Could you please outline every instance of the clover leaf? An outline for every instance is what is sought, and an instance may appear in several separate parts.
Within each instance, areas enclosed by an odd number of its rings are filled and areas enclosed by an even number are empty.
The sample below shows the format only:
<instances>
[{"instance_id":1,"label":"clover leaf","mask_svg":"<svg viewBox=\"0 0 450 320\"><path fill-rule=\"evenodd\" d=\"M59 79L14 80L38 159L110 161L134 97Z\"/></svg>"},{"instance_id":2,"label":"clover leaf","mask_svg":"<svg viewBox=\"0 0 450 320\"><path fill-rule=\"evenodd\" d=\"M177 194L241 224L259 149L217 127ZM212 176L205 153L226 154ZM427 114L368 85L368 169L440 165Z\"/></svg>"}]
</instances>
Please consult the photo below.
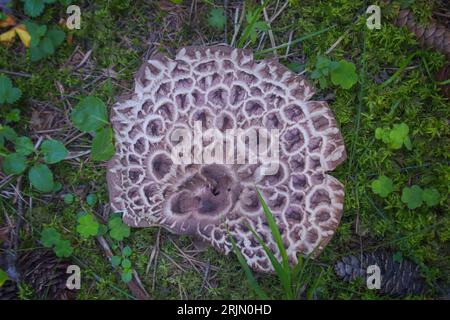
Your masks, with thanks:
<instances>
[{"instance_id":1,"label":"clover leaf","mask_svg":"<svg viewBox=\"0 0 450 320\"><path fill-rule=\"evenodd\" d=\"M67 257L71 256L73 252L73 248L72 248L69 240L60 240L55 246L54 251L57 257Z\"/></svg>"},{"instance_id":2,"label":"clover leaf","mask_svg":"<svg viewBox=\"0 0 450 320\"><path fill-rule=\"evenodd\" d=\"M39 25L33 22L28 21L24 22L29 33L31 38L30 45L30 55L31 61L38 61L42 59L46 58L54 53L57 47L58 47L63 43L65 36L65 32L61 30L58 26L53 26L48 28L44 25Z\"/></svg>"},{"instance_id":3,"label":"clover leaf","mask_svg":"<svg viewBox=\"0 0 450 320\"><path fill-rule=\"evenodd\" d=\"M116 267L120 265L121 264L121 260L122 260L120 256L117 256L115 255L111 257L111 263L113 267Z\"/></svg>"},{"instance_id":4,"label":"clover leaf","mask_svg":"<svg viewBox=\"0 0 450 320\"><path fill-rule=\"evenodd\" d=\"M33 187L35 187L38 191L43 192L50 192L53 190L54 186L53 174L46 164L35 164L28 173L29 179Z\"/></svg>"},{"instance_id":5,"label":"clover leaf","mask_svg":"<svg viewBox=\"0 0 450 320\"><path fill-rule=\"evenodd\" d=\"M393 183L391 179L383 175L377 179L372 182L371 187L373 192L379 195L384 198L388 196L394 189L394 187Z\"/></svg>"},{"instance_id":6,"label":"clover leaf","mask_svg":"<svg viewBox=\"0 0 450 320\"><path fill-rule=\"evenodd\" d=\"M69 205L73 203L75 198L73 194L69 193L70 194L66 194L63 196L63 200L66 204L70 204Z\"/></svg>"},{"instance_id":7,"label":"clover leaf","mask_svg":"<svg viewBox=\"0 0 450 320\"><path fill-rule=\"evenodd\" d=\"M21 97L22 93L20 89L18 88L13 87L11 80L6 76L2 74L0 74L0 104L4 104L7 103L11 104L14 103Z\"/></svg>"},{"instance_id":8,"label":"clover leaf","mask_svg":"<svg viewBox=\"0 0 450 320\"><path fill-rule=\"evenodd\" d=\"M123 223L123 222L121 217L115 217L111 219L110 219L108 223L108 225L110 229L109 233L111 237L112 238L118 241L122 241L122 240L130 235L130 227Z\"/></svg>"},{"instance_id":9,"label":"clover leaf","mask_svg":"<svg viewBox=\"0 0 450 320\"><path fill-rule=\"evenodd\" d=\"M222 8L212 8L209 13L208 22L210 26L219 30L223 30L225 28L226 22L226 17L224 13L224 9Z\"/></svg>"},{"instance_id":10,"label":"clover leaf","mask_svg":"<svg viewBox=\"0 0 450 320\"><path fill-rule=\"evenodd\" d=\"M406 204L409 209L415 209L421 206L423 202L423 191L419 186L415 185L411 186L413 187L405 187L402 192L401 201Z\"/></svg>"},{"instance_id":11,"label":"clover leaf","mask_svg":"<svg viewBox=\"0 0 450 320\"><path fill-rule=\"evenodd\" d=\"M122 251L122 255L125 257L129 257L131 255L132 251L132 249L128 246L127 246L123 248Z\"/></svg>"},{"instance_id":12,"label":"clover leaf","mask_svg":"<svg viewBox=\"0 0 450 320\"><path fill-rule=\"evenodd\" d=\"M132 271L130 270L126 270L128 271L125 271L121 274L121 278L123 282L127 283L131 281L132 279Z\"/></svg>"},{"instance_id":13,"label":"clover leaf","mask_svg":"<svg viewBox=\"0 0 450 320\"><path fill-rule=\"evenodd\" d=\"M330 77L331 75L331 80L334 85L340 85L344 89L350 89L357 81L356 68L354 64L345 60L340 60L337 65L331 68Z\"/></svg>"},{"instance_id":14,"label":"clover leaf","mask_svg":"<svg viewBox=\"0 0 450 320\"><path fill-rule=\"evenodd\" d=\"M95 236L98 234L99 228L99 224L94 217L90 214L84 214L78 218L78 224L76 228L77 232L84 238L87 238L91 236Z\"/></svg>"},{"instance_id":15,"label":"clover leaf","mask_svg":"<svg viewBox=\"0 0 450 320\"><path fill-rule=\"evenodd\" d=\"M107 118L107 110L105 105L102 100L96 97L86 97L81 100L75 107L71 114L71 119L75 127L81 131L86 132L93 132L99 129L108 123Z\"/></svg>"},{"instance_id":16,"label":"clover leaf","mask_svg":"<svg viewBox=\"0 0 450 320\"><path fill-rule=\"evenodd\" d=\"M437 189L433 188L425 188L422 195L423 200L426 204L429 208L438 204L440 200L440 194Z\"/></svg>"},{"instance_id":17,"label":"clover leaf","mask_svg":"<svg viewBox=\"0 0 450 320\"><path fill-rule=\"evenodd\" d=\"M32 17L36 17L42 14L44 10L46 4L50 4L55 2L57 0L21 0L26 3L25 4L24 6L24 10L26 14Z\"/></svg>"},{"instance_id":18,"label":"clover leaf","mask_svg":"<svg viewBox=\"0 0 450 320\"><path fill-rule=\"evenodd\" d=\"M59 141L55 140L45 140L42 144L40 149L42 152L44 156L44 161L49 164L53 164L61 161L65 159L68 154L68 150L65 148L64 144Z\"/></svg>"},{"instance_id":19,"label":"clover leaf","mask_svg":"<svg viewBox=\"0 0 450 320\"><path fill-rule=\"evenodd\" d=\"M90 194L86 197L86 201L88 205L93 206L95 205L97 201L97 197L96 194L92 193Z\"/></svg>"},{"instance_id":20,"label":"clover leaf","mask_svg":"<svg viewBox=\"0 0 450 320\"><path fill-rule=\"evenodd\" d=\"M44 246L49 248L50 247L57 244L61 239L61 237L60 233L53 228L47 228L43 230L41 234L41 241Z\"/></svg>"}]
</instances>

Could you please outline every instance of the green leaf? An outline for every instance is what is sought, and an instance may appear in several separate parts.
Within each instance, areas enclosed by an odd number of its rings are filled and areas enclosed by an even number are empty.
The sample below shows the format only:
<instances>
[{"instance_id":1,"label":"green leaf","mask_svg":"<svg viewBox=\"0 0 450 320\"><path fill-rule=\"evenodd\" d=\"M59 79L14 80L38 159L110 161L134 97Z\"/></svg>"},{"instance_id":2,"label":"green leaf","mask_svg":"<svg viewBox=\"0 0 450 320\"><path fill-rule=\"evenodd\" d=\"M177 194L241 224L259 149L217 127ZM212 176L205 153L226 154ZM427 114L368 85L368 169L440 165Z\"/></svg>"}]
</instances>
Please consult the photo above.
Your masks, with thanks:
<instances>
[{"instance_id":1,"label":"green leaf","mask_svg":"<svg viewBox=\"0 0 450 320\"><path fill-rule=\"evenodd\" d=\"M2 74L0 74L0 104L8 103L10 104L14 103L21 97L22 93L20 89L18 88L13 87L11 80L6 76Z\"/></svg>"},{"instance_id":2,"label":"green leaf","mask_svg":"<svg viewBox=\"0 0 450 320\"><path fill-rule=\"evenodd\" d=\"M61 161L65 159L68 154L68 150L65 148L64 144L59 141L55 140L45 140L42 144L40 149L43 153L44 157L44 161L49 164L53 164Z\"/></svg>"},{"instance_id":3,"label":"green leaf","mask_svg":"<svg viewBox=\"0 0 450 320\"><path fill-rule=\"evenodd\" d=\"M129 257L131 255L132 251L132 250L129 246L125 246L127 247L124 247L122 251L122 255L125 257Z\"/></svg>"},{"instance_id":4,"label":"green leaf","mask_svg":"<svg viewBox=\"0 0 450 320\"><path fill-rule=\"evenodd\" d=\"M60 29L60 28L56 26L52 26L49 30L46 35L51 42L54 48L56 48L60 46L64 41L65 37L65 32Z\"/></svg>"},{"instance_id":5,"label":"green leaf","mask_svg":"<svg viewBox=\"0 0 450 320\"><path fill-rule=\"evenodd\" d=\"M30 169L29 174L29 179L31 183L38 191L45 192L52 192L54 185L53 175L51 171L46 164L36 164Z\"/></svg>"},{"instance_id":6,"label":"green leaf","mask_svg":"<svg viewBox=\"0 0 450 320\"><path fill-rule=\"evenodd\" d=\"M109 220L108 225L110 229L109 233L111 237L112 238L118 241L122 241L122 240L130 235L130 227L123 223L123 222L121 217L116 217L114 218Z\"/></svg>"},{"instance_id":7,"label":"green leaf","mask_svg":"<svg viewBox=\"0 0 450 320\"><path fill-rule=\"evenodd\" d=\"M56 244L54 249L56 256L61 257L67 257L71 256L73 252L73 248L72 248L69 240L61 240L57 243Z\"/></svg>"},{"instance_id":8,"label":"green leaf","mask_svg":"<svg viewBox=\"0 0 450 320\"><path fill-rule=\"evenodd\" d=\"M25 171L26 167L26 157L20 154L16 153L14 153L7 155L3 160L3 168L4 172L8 175L13 174L20 174Z\"/></svg>"},{"instance_id":9,"label":"green leaf","mask_svg":"<svg viewBox=\"0 0 450 320\"><path fill-rule=\"evenodd\" d=\"M106 124L108 124L107 117L107 110L105 105L102 100L96 97L86 97L79 102L74 109L71 114L71 119L75 127L81 131L86 132L92 132L98 130Z\"/></svg>"},{"instance_id":10,"label":"green leaf","mask_svg":"<svg viewBox=\"0 0 450 320\"><path fill-rule=\"evenodd\" d=\"M439 192L437 189L433 188L425 188L422 195L423 200L429 208L430 207L437 205L439 202L441 197Z\"/></svg>"},{"instance_id":11,"label":"green leaf","mask_svg":"<svg viewBox=\"0 0 450 320\"><path fill-rule=\"evenodd\" d=\"M45 247L49 248L61 241L61 237L60 233L53 228L47 228L43 230L41 234L41 241Z\"/></svg>"},{"instance_id":12,"label":"green leaf","mask_svg":"<svg viewBox=\"0 0 450 320\"><path fill-rule=\"evenodd\" d=\"M405 187L402 192L401 201L406 204L409 209L415 209L421 206L423 201L423 193L422 189L418 186L414 184L411 188Z\"/></svg>"},{"instance_id":13,"label":"green leaf","mask_svg":"<svg viewBox=\"0 0 450 320\"><path fill-rule=\"evenodd\" d=\"M99 224L94 217L90 214L85 214L78 218L78 224L76 228L77 231L82 237L87 238L91 236L95 236L98 234L99 228Z\"/></svg>"},{"instance_id":14,"label":"green leaf","mask_svg":"<svg viewBox=\"0 0 450 320\"><path fill-rule=\"evenodd\" d=\"M42 14L44 10L45 6L45 1L43 0L21 0L25 2L24 10L27 15L32 17L36 17Z\"/></svg>"},{"instance_id":15,"label":"green leaf","mask_svg":"<svg viewBox=\"0 0 450 320\"><path fill-rule=\"evenodd\" d=\"M372 182L371 187L373 192L384 198L388 196L394 189L394 187L393 183L391 179L383 175L377 179L373 181Z\"/></svg>"},{"instance_id":16,"label":"green leaf","mask_svg":"<svg viewBox=\"0 0 450 320\"><path fill-rule=\"evenodd\" d=\"M130 271L125 271L121 274L121 278L123 282L127 283L131 281L132 279L132 272Z\"/></svg>"},{"instance_id":17,"label":"green leaf","mask_svg":"<svg viewBox=\"0 0 450 320\"><path fill-rule=\"evenodd\" d=\"M8 280L9 280L9 277L7 273L1 269L0 270L0 287L2 287L4 283Z\"/></svg>"},{"instance_id":18,"label":"green leaf","mask_svg":"<svg viewBox=\"0 0 450 320\"><path fill-rule=\"evenodd\" d=\"M403 261L403 257L402 252L398 251L394 253L393 256L393 261L399 263L401 263Z\"/></svg>"},{"instance_id":19,"label":"green leaf","mask_svg":"<svg viewBox=\"0 0 450 320\"><path fill-rule=\"evenodd\" d=\"M219 30L224 30L226 23L226 17L224 13L224 9L222 8L212 8L209 13L208 22L210 26Z\"/></svg>"},{"instance_id":20,"label":"green leaf","mask_svg":"<svg viewBox=\"0 0 450 320\"><path fill-rule=\"evenodd\" d=\"M34 152L34 146L30 138L26 137L20 137L15 140L15 148L17 153L23 155L23 156L27 156Z\"/></svg>"},{"instance_id":21,"label":"green leaf","mask_svg":"<svg viewBox=\"0 0 450 320\"><path fill-rule=\"evenodd\" d=\"M122 268L126 269L130 269L131 267L131 261L128 259L123 259L121 263Z\"/></svg>"},{"instance_id":22,"label":"green leaf","mask_svg":"<svg viewBox=\"0 0 450 320\"><path fill-rule=\"evenodd\" d=\"M356 68L354 64L345 60L341 60L336 67L332 68L330 74L332 83L336 85L340 85L343 89L350 89L357 81Z\"/></svg>"},{"instance_id":23,"label":"green leaf","mask_svg":"<svg viewBox=\"0 0 450 320\"><path fill-rule=\"evenodd\" d=\"M16 132L12 128L8 126L4 126L0 124L0 145L2 146L4 142L4 139L14 142L17 138L17 136Z\"/></svg>"},{"instance_id":24,"label":"green leaf","mask_svg":"<svg viewBox=\"0 0 450 320\"><path fill-rule=\"evenodd\" d=\"M90 194L86 197L86 201L88 205L93 206L95 205L97 201L97 197L96 194L92 194L94 193Z\"/></svg>"},{"instance_id":25,"label":"green leaf","mask_svg":"<svg viewBox=\"0 0 450 320\"><path fill-rule=\"evenodd\" d=\"M105 161L110 159L115 153L115 148L113 144L112 139L113 135L111 127L107 126L97 131L92 143L92 147L91 154L92 159L96 161Z\"/></svg>"},{"instance_id":26,"label":"green leaf","mask_svg":"<svg viewBox=\"0 0 450 320\"><path fill-rule=\"evenodd\" d=\"M405 140L408 136L409 129L408 125L404 123L399 123L401 124L394 124L389 134L390 146L390 147L394 149L398 149L401 148L404 143Z\"/></svg>"},{"instance_id":27,"label":"green leaf","mask_svg":"<svg viewBox=\"0 0 450 320\"><path fill-rule=\"evenodd\" d=\"M73 203L75 198L74 195L69 193L70 194L66 194L63 196L63 200L66 204L70 204L69 205Z\"/></svg>"},{"instance_id":28,"label":"green leaf","mask_svg":"<svg viewBox=\"0 0 450 320\"><path fill-rule=\"evenodd\" d=\"M115 255L111 257L111 263L113 267L116 267L120 265L121 262L121 258L122 257L118 256Z\"/></svg>"},{"instance_id":29,"label":"green leaf","mask_svg":"<svg viewBox=\"0 0 450 320\"><path fill-rule=\"evenodd\" d=\"M33 22L29 21L25 21L24 23L31 38L30 45L31 48L36 48L40 42L42 38L46 34L47 30L47 26L45 25L39 25Z\"/></svg>"}]
</instances>

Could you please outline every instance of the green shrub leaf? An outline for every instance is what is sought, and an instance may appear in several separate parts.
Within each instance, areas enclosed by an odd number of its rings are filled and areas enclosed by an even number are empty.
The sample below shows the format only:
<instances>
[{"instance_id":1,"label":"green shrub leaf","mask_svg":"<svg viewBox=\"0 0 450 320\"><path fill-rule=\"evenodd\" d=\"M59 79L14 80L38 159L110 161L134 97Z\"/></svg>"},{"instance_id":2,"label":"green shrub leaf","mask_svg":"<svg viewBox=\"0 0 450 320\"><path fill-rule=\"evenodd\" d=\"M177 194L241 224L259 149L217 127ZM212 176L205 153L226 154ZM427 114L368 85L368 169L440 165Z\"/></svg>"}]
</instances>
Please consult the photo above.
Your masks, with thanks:
<instances>
[{"instance_id":1,"label":"green shrub leaf","mask_svg":"<svg viewBox=\"0 0 450 320\"><path fill-rule=\"evenodd\" d=\"M105 161L110 159L115 153L115 149L112 140L113 135L111 127L108 126L97 131L92 143L92 148L91 155L93 160L98 161Z\"/></svg>"},{"instance_id":2,"label":"green shrub leaf","mask_svg":"<svg viewBox=\"0 0 450 320\"><path fill-rule=\"evenodd\" d=\"M86 132L93 132L99 129L108 123L107 118L107 110L105 105L102 100L96 97L86 97L79 102L74 109L71 114L71 119L75 127L81 131Z\"/></svg>"},{"instance_id":3,"label":"green shrub leaf","mask_svg":"<svg viewBox=\"0 0 450 320\"><path fill-rule=\"evenodd\" d=\"M31 183L38 191L45 192L50 192L53 190L54 186L53 174L46 164L36 164L30 169L29 174L29 179Z\"/></svg>"},{"instance_id":4,"label":"green shrub leaf","mask_svg":"<svg viewBox=\"0 0 450 320\"><path fill-rule=\"evenodd\" d=\"M25 171L26 167L26 157L18 153L14 153L7 155L3 160L3 168L4 172L8 175L13 174L20 174Z\"/></svg>"},{"instance_id":5,"label":"green shrub leaf","mask_svg":"<svg viewBox=\"0 0 450 320\"><path fill-rule=\"evenodd\" d=\"M111 237L112 238L118 241L122 241L122 240L130 235L130 230L129 226L123 223L122 218L123 217L115 217L111 219L110 219L108 223L109 229L110 227L110 231L109 233Z\"/></svg>"},{"instance_id":6,"label":"green shrub leaf","mask_svg":"<svg viewBox=\"0 0 450 320\"><path fill-rule=\"evenodd\" d=\"M61 240L56 244L54 249L56 256L61 257L67 257L71 256L73 252L73 248L72 248L69 240Z\"/></svg>"},{"instance_id":7,"label":"green shrub leaf","mask_svg":"<svg viewBox=\"0 0 450 320\"><path fill-rule=\"evenodd\" d=\"M212 8L209 13L208 22L210 26L219 30L224 30L226 23L226 17L224 13L224 9L222 8Z\"/></svg>"},{"instance_id":8,"label":"green shrub leaf","mask_svg":"<svg viewBox=\"0 0 450 320\"><path fill-rule=\"evenodd\" d=\"M49 164L53 164L61 161L65 159L68 154L68 151L64 145L64 144L59 141L55 140L47 140L42 143L40 150L43 152L44 157L44 161Z\"/></svg>"}]
</instances>

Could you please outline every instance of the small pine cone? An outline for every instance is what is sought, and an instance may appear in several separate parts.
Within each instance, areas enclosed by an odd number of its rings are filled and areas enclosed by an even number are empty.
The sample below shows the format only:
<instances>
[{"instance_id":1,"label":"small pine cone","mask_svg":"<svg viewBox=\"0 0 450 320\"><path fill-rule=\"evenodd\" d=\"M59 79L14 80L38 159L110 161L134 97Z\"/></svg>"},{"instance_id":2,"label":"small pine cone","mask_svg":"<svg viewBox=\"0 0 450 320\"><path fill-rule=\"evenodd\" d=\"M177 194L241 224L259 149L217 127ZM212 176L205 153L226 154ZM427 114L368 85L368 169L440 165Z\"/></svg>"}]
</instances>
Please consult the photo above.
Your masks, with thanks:
<instances>
[{"instance_id":1,"label":"small pine cone","mask_svg":"<svg viewBox=\"0 0 450 320\"><path fill-rule=\"evenodd\" d=\"M14 300L18 299L18 288L16 283L10 280L7 280L0 288L0 300Z\"/></svg>"},{"instance_id":2,"label":"small pine cone","mask_svg":"<svg viewBox=\"0 0 450 320\"><path fill-rule=\"evenodd\" d=\"M368 266L372 265L376 265L380 268L381 274L381 284L380 293L393 296L402 296L412 294L421 294L426 290L426 285L424 280L419 273L419 266L408 260L404 259L400 262L395 262L392 253L388 251L374 251L376 252L363 253L362 257L348 256L343 258L335 264L335 271L338 277L345 281L349 282L359 278L365 278Z\"/></svg>"},{"instance_id":3,"label":"small pine cone","mask_svg":"<svg viewBox=\"0 0 450 320\"><path fill-rule=\"evenodd\" d=\"M404 9L400 10L396 19L395 24L400 27L406 26L409 31L415 33L416 36L421 44L422 45L427 47L431 47L443 53L448 57L450 57L450 31L444 26L437 23L433 22L426 26L422 26L415 21L412 11Z\"/></svg>"},{"instance_id":4,"label":"small pine cone","mask_svg":"<svg viewBox=\"0 0 450 320\"><path fill-rule=\"evenodd\" d=\"M19 258L17 262L17 266L22 281L32 287L38 298L42 299L61 300L67 300L74 299L76 292L67 288L66 284L69 274L66 273L70 262L59 259L52 251L44 249L40 249L23 253Z\"/></svg>"},{"instance_id":5,"label":"small pine cone","mask_svg":"<svg viewBox=\"0 0 450 320\"><path fill-rule=\"evenodd\" d=\"M436 77L435 77L438 82L442 82L446 80L450 79L450 64L447 64L436 73ZM441 85L439 86L442 93L445 96L449 99L450 99L450 84L444 84L446 85Z\"/></svg>"}]
</instances>

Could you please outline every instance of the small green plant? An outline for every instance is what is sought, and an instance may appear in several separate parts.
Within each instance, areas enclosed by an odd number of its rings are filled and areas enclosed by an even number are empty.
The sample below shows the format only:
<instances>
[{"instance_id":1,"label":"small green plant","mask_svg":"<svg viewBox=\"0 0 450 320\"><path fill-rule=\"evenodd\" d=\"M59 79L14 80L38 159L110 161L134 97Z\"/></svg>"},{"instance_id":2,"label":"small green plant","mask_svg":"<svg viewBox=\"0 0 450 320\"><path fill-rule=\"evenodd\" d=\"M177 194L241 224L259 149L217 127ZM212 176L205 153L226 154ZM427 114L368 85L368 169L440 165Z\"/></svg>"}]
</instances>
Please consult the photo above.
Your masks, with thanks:
<instances>
[{"instance_id":1,"label":"small green plant","mask_svg":"<svg viewBox=\"0 0 450 320\"><path fill-rule=\"evenodd\" d=\"M18 101L21 97L22 93L20 89L13 86L12 81L6 76L2 74L0 74L0 105L8 103L8 104L12 104Z\"/></svg>"},{"instance_id":2,"label":"small green plant","mask_svg":"<svg viewBox=\"0 0 450 320\"><path fill-rule=\"evenodd\" d=\"M76 105L71 114L71 119L75 127L81 131L86 132L90 132L95 135L92 143L91 154L92 160L101 161L109 160L114 155L115 151L113 140L113 134L107 118L107 109L103 101L96 97L85 97Z\"/></svg>"},{"instance_id":3,"label":"small green plant","mask_svg":"<svg viewBox=\"0 0 450 320\"><path fill-rule=\"evenodd\" d=\"M77 232L81 235L82 238L88 238L92 236L97 236L99 233L100 229L100 225L94 217L90 214L86 213L83 213L79 215L78 220L78 224L76 228Z\"/></svg>"},{"instance_id":4,"label":"small green plant","mask_svg":"<svg viewBox=\"0 0 450 320\"><path fill-rule=\"evenodd\" d=\"M29 33L31 38L30 47L30 55L31 61L38 61L48 57L54 54L55 50L62 44L65 38L65 33L58 26L54 26L48 27L45 25L39 25L35 23L30 21L23 22L24 23Z\"/></svg>"},{"instance_id":5,"label":"small green plant","mask_svg":"<svg viewBox=\"0 0 450 320\"><path fill-rule=\"evenodd\" d=\"M59 2L64 5L68 5L73 1L69 0L22 0L23 3L24 1L24 8L25 14L32 17L36 17L41 15L48 4L53 4Z\"/></svg>"},{"instance_id":6,"label":"small green plant","mask_svg":"<svg viewBox=\"0 0 450 320\"><path fill-rule=\"evenodd\" d=\"M389 148L394 149L399 149L404 145L408 150L412 150L412 145L410 139L408 135L409 131L409 126L405 123L401 123L399 124L394 124L392 128L385 127L381 128L377 128L375 131L375 138L382 141L387 144Z\"/></svg>"},{"instance_id":7,"label":"small green plant","mask_svg":"<svg viewBox=\"0 0 450 320\"><path fill-rule=\"evenodd\" d=\"M248 227L258 242L262 247L267 255L283 288L284 298L290 300L299 298L305 284L308 280L307 266L310 260L309 256L305 258L298 256L298 262L295 266L291 267L286 250L283 244L282 238L274 217L258 190L258 196L273 237L281 256L281 262L276 258L275 253L271 251L267 245L256 232L249 225ZM250 286L253 289L260 299L268 299L269 295L261 289L245 259L237 246L236 242L230 234L229 238L232 244L233 250L237 256L240 263L245 273ZM317 288L321 275L319 275L311 286L306 294L307 298L311 298L313 293Z\"/></svg>"},{"instance_id":8,"label":"small green plant","mask_svg":"<svg viewBox=\"0 0 450 320\"><path fill-rule=\"evenodd\" d=\"M112 214L108 222L109 232L110 237L115 240L118 241L122 241L122 240L130 235L130 227L127 225L123 223L122 217L120 213L115 213L113 214Z\"/></svg>"},{"instance_id":9,"label":"small green plant","mask_svg":"<svg viewBox=\"0 0 450 320\"><path fill-rule=\"evenodd\" d=\"M270 0L265 0L262 5L253 10L249 10L246 16L246 25L240 38L238 42L237 47L242 48L250 38L250 43L255 43L257 37L258 31L267 31L269 28L266 22L260 20L262 11L268 4Z\"/></svg>"},{"instance_id":10,"label":"small green plant","mask_svg":"<svg viewBox=\"0 0 450 320\"><path fill-rule=\"evenodd\" d=\"M50 192L54 190L57 185L54 181L53 175L47 164L54 164L60 162L67 156L68 152L64 145L60 142L56 140L45 140L41 145L39 150L35 150L32 141L27 137L15 137L9 131L10 135L5 138L14 143L15 148L15 152L10 153L6 152L2 154L3 158L3 169L6 174L14 174L16 175L21 174L29 167L28 178L34 188L41 192ZM2 146L2 142L0 138L0 147Z\"/></svg>"},{"instance_id":11,"label":"small green plant","mask_svg":"<svg viewBox=\"0 0 450 320\"><path fill-rule=\"evenodd\" d=\"M54 251L57 257L68 257L72 255L73 249L71 245L69 240L62 239L61 235L55 228L49 227L43 230L41 234L41 241L44 246L48 248L53 248Z\"/></svg>"},{"instance_id":12,"label":"small green plant","mask_svg":"<svg viewBox=\"0 0 450 320\"><path fill-rule=\"evenodd\" d=\"M224 30L226 23L226 17L223 8L211 8L209 12L208 19L208 24L212 27L218 30Z\"/></svg>"},{"instance_id":13,"label":"small green plant","mask_svg":"<svg viewBox=\"0 0 450 320\"><path fill-rule=\"evenodd\" d=\"M438 204L440 200L440 193L434 188L428 188L422 189L420 186L415 185L403 188L401 199L402 202L406 204L408 208L412 210L418 208L424 203L429 207L432 207Z\"/></svg>"},{"instance_id":14,"label":"small green plant","mask_svg":"<svg viewBox=\"0 0 450 320\"><path fill-rule=\"evenodd\" d=\"M333 61L323 56L319 55L314 69L311 75L311 79L317 79L321 88L324 89L329 86L329 78L333 85L337 85L345 89L350 89L357 81L356 68L354 64L345 60Z\"/></svg>"},{"instance_id":15,"label":"small green plant","mask_svg":"<svg viewBox=\"0 0 450 320\"><path fill-rule=\"evenodd\" d=\"M111 257L111 263L114 268L116 268L120 266L122 269L121 278L123 282L127 283L131 281L132 279L132 264L129 258L130 257L132 253L132 249L128 246L127 246L123 248L121 252L121 256L115 255Z\"/></svg>"},{"instance_id":16,"label":"small green plant","mask_svg":"<svg viewBox=\"0 0 450 320\"><path fill-rule=\"evenodd\" d=\"M373 181L371 185L372 191L380 196L380 197L385 198L393 191L394 191L394 187L393 183L391 179L383 175L377 179Z\"/></svg>"}]
</instances>

